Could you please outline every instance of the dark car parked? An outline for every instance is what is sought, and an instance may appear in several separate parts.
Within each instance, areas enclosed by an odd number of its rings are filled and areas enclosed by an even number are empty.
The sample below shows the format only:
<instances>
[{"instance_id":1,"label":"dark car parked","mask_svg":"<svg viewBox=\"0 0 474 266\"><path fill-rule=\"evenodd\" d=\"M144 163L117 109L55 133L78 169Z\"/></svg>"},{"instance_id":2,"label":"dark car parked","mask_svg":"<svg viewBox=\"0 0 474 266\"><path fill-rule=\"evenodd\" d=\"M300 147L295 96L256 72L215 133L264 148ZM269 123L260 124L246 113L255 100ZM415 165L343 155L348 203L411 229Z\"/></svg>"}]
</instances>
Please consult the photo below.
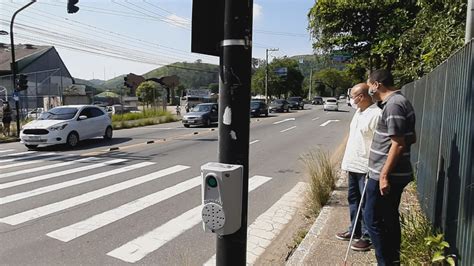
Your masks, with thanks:
<instances>
[{"instance_id":1,"label":"dark car parked","mask_svg":"<svg viewBox=\"0 0 474 266\"><path fill-rule=\"evenodd\" d=\"M315 96L314 98L313 96L312 104L315 105L322 105L324 102L322 97L320 96Z\"/></svg>"},{"instance_id":2,"label":"dark car parked","mask_svg":"<svg viewBox=\"0 0 474 266\"><path fill-rule=\"evenodd\" d=\"M269 111L272 112L289 112L290 109L288 101L287 101L284 99L275 99L277 100L273 100L270 104Z\"/></svg>"},{"instance_id":3,"label":"dark car parked","mask_svg":"<svg viewBox=\"0 0 474 266\"><path fill-rule=\"evenodd\" d=\"M259 116L263 115L268 116L268 105L261 101L251 101L250 106L251 116Z\"/></svg>"},{"instance_id":4,"label":"dark car parked","mask_svg":"<svg viewBox=\"0 0 474 266\"><path fill-rule=\"evenodd\" d=\"M303 110L304 108L304 102L302 97L296 96L294 97L289 97L287 100L289 103L291 109L299 109Z\"/></svg>"},{"instance_id":5,"label":"dark car parked","mask_svg":"<svg viewBox=\"0 0 474 266\"><path fill-rule=\"evenodd\" d=\"M200 126L200 125L208 127L213 123L218 122L218 103L204 103L197 105L187 113L183 116L182 122L185 127L189 127L192 125Z\"/></svg>"}]
</instances>

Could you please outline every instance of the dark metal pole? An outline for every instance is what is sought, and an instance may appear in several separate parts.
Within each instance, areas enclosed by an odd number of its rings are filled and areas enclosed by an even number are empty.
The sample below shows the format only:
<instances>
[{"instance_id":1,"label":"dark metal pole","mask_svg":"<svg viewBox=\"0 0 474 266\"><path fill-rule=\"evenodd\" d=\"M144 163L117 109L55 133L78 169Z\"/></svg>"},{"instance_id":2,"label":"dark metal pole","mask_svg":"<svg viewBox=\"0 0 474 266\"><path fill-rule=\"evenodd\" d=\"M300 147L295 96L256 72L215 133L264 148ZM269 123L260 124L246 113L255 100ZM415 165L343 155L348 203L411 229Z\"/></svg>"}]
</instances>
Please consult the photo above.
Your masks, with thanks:
<instances>
[{"instance_id":1,"label":"dark metal pole","mask_svg":"<svg viewBox=\"0 0 474 266\"><path fill-rule=\"evenodd\" d=\"M224 33L224 39L221 44L219 100L219 162L224 163L243 165L243 187L241 228L233 234L217 237L216 250L216 265L246 265L247 219L248 204L249 142L250 110L251 59L252 21L253 0L244 1L240 0L225 0Z\"/></svg>"},{"instance_id":2,"label":"dark metal pole","mask_svg":"<svg viewBox=\"0 0 474 266\"><path fill-rule=\"evenodd\" d=\"M17 14L31 5L37 1L35 0L31 0L30 2L15 12L12 17L10 25L10 33L11 53L11 57L12 61L11 66L12 77L13 89L11 90L15 91L16 89L16 82L17 66L15 58L14 38L13 34L14 36L13 30L14 20ZM17 137L21 136L20 135L20 115L19 104L19 100L15 99L16 117ZM19 98L19 93L18 96Z\"/></svg>"}]
</instances>

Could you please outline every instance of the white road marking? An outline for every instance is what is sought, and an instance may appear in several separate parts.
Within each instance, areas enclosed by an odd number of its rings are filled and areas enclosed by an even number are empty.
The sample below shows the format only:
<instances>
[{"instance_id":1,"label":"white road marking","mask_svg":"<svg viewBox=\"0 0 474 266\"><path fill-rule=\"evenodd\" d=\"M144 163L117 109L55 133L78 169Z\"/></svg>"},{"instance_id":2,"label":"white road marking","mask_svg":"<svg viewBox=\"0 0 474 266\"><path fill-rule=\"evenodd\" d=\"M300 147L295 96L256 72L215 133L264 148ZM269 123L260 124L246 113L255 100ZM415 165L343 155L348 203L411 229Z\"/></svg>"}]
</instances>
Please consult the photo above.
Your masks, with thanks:
<instances>
[{"instance_id":1,"label":"white road marking","mask_svg":"<svg viewBox=\"0 0 474 266\"><path fill-rule=\"evenodd\" d=\"M0 153L11 152L9 151L14 151L14 149L8 149L6 150L0 150Z\"/></svg>"},{"instance_id":2,"label":"white road marking","mask_svg":"<svg viewBox=\"0 0 474 266\"><path fill-rule=\"evenodd\" d=\"M177 129L175 128L167 128L153 127L142 127L139 129L157 129L168 130Z\"/></svg>"},{"instance_id":3,"label":"white road marking","mask_svg":"<svg viewBox=\"0 0 474 266\"><path fill-rule=\"evenodd\" d=\"M121 168L92 175L83 177L76 179L63 182L47 186L38 188L33 190L6 196L0 199L0 205L19 200L35 196L53 191L72 186L95 180L133 170L155 164L152 162L143 162L136 164L132 165Z\"/></svg>"},{"instance_id":4,"label":"white road marking","mask_svg":"<svg viewBox=\"0 0 474 266\"><path fill-rule=\"evenodd\" d=\"M39 171L55 168L71 165L75 164L79 162L86 162L95 160L99 159L95 157L87 157L89 158L85 158L71 161L54 164L39 167L28 169L21 170L3 174L0 174L0 179L3 178L29 173L33 173Z\"/></svg>"},{"instance_id":5,"label":"white road marking","mask_svg":"<svg viewBox=\"0 0 474 266\"><path fill-rule=\"evenodd\" d=\"M67 175L74 173L93 169L101 167L108 165L120 163L128 160L124 159L116 159L110 161L83 166L83 167L74 168L62 171L38 176L19 180L6 183L0 184L0 189L10 188L13 187L21 185L39 181L48 179L60 176Z\"/></svg>"},{"instance_id":6,"label":"white road marking","mask_svg":"<svg viewBox=\"0 0 474 266\"><path fill-rule=\"evenodd\" d=\"M0 157L7 157L18 156L27 154L36 153L36 151L25 151L27 152L22 152L10 154L2 155Z\"/></svg>"},{"instance_id":7,"label":"white road marking","mask_svg":"<svg viewBox=\"0 0 474 266\"><path fill-rule=\"evenodd\" d=\"M256 143L260 141L261 140L255 140L251 142L250 141L249 145L255 144Z\"/></svg>"},{"instance_id":8,"label":"white road marking","mask_svg":"<svg viewBox=\"0 0 474 266\"><path fill-rule=\"evenodd\" d=\"M16 225L67 209L111 194L117 192L166 176L189 168L189 166L178 165L168 168L143 176L116 184L71 198L58 202L43 206L6 217L0 219L0 222L12 225Z\"/></svg>"},{"instance_id":9,"label":"white road marking","mask_svg":"<svg viewBox=\"0 0 474 266\"><path fill-rule=\"evenodd\" d=\"M302 182L298 182L291 190L285 194L274 204L266 211L256 218L256 220L248 227L247 234L247 265L253 265L261 254L263 254L265 250L284 228L284 226L292 219L289 219L288 215L293 216L299 205L304 199L303 195L306 190L306 184ZM212 266L216 265L216 255L215 255L202 265L208 266Z\"/></svg>"},{"instance_id":10,"label":"white road marking","mask_svg":"<svg viewBox=\"0 0 474 266\"><path fill-rule=\"evenodd\" d=\"M36 157L40 157L53 155L57 154L53 152L51 153L35 154L33 155L16 158L13 158L0 160L0 163L4 163L16 161L23 161L23 160L32 158Z\"/></svg>"},{"instance_id":11,"label":"white road marking","mask_svg":"<svg viewBox=\"0 0 474 266\"><path fill-rule=\"evenodd\" d=\"M295 126L288 128L280 131L280 133L282 133L293 129L297 127Z\"/></svg>"},{"instance_id":12,"label":"white road marking","mask_svg":"<svg viewBox=\"0 0 474 266\"><path fill-rule=\"evenodd\" d=\"M313 118L312 121L318 120L320 117L315 117L317 118Z\"/></svg>"},{"instance_id":13,"label":"white road marking","mask_svg":"<svg viewBox=\"0 0 474 266\"><path fill-rule=\"evenodd\" d=\"M339 120L329 120L320 125L322 127L323 127L327 125L332 122L339 122Z\"/></svg>"},{"instance_id":14,"label":"white road marking","mask_svg":"<svg viewBox=\"0 0 474 266\"><path fill-rule=\"evenodd\" d=\"M151 231L125 244L120 247L109 252L107 255L128 262L133 263L140 260L150 253L158 249L187 230L197 225L201 222L201 212L202 206L197 206ZM249 191L252 191L270 180L270 177L258 176L254 176L249 181Z\"/></svg>"},{"instance_id":15,"label":"white road marking","mask_svg":"<svg viewBox=\"0 0 474 266\"><path fill-rule=\"evenodd\" d=\"M194 188L202 184L202 176L198 176L173 186L141 198L128 203L108 211L98 214L87 219L66 227L54 231L47 234L47 236L57 239L64 242L67 242L107 225L114 222L154 205L173 197L186 191Z\"/></svg>"},{"instance_id":16,"label":"white road marking","mask_svg":"<svg viewBox=\"0 0 474 266\"><path fill-rule=\"evenodd\" d=\"M273 123L274 125L282 123L289 121L293 121L297 119L294 118L289 118L279 121Z\"/></svg>"}]
</instances>

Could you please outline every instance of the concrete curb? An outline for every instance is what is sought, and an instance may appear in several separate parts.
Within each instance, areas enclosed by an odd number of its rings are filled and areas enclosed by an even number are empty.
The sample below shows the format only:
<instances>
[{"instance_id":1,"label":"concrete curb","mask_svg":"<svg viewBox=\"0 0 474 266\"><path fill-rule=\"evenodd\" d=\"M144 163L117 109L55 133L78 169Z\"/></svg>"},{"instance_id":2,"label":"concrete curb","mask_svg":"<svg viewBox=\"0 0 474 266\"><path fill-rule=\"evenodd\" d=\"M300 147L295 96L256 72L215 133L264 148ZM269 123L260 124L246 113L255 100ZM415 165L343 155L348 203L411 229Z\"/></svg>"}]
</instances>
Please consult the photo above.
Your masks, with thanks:
<instances>
[{"instance_id":1,"label":"concrete curb","mask_svg":"<svg viewBox=\"0 0 474 266\"><path fill-rule=\"evenodd\" d=\"M328 206L330 202L335 200L336 189L331 194L330 198L325 206L321 210L318 216L308 232L298 247L295 251L290 257L286 263L286 265L304 265L304 262L307 255L310 254L311 249L317 238L318 238L327 222L328 219L334 207ZM339 174L339 178L336 183L336 188L343 186L345 176L342 172Z\"/></svg>"}]
</instances>

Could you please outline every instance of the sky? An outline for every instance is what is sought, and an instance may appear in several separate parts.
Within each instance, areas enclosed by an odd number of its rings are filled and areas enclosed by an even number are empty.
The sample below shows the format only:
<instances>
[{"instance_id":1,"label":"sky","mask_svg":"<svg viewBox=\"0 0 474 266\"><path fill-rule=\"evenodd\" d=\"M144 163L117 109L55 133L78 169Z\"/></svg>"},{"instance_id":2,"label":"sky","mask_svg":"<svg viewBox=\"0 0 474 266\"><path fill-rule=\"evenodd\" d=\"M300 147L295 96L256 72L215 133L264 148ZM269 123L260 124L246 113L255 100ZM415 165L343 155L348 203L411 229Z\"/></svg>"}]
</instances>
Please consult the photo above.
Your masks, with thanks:
<instances>
[{"instance_id":1,"label":"sky","mask_svg":"<svg viewBox=\"0 0 474 266\"><path fill-rule=\"evenodd\" d=\"M67 0L38 0L33 4L18 14L15 20L14 29L15 44L54 45L73 77L84 79L100 79L107 80L120 75L129 73L142 74L164 65L176 62L194 62L199 59L207 63L218 64L218 57L191 53L191 32L192 0L79 0L77 6L81 9L73 15L66 12ZM312 54L312 43L307 29L308 23L307 14L315 0L254 0L253 39L252 57L264 59L266 49L278 48L278 51L269 52L269 58L307 54ZM9 32L9 23L14 12L30 1L23 0L0 0L0 29ZM0 36L0 43L10 43L9 36Z\"/></svg>"}]
</instances>

